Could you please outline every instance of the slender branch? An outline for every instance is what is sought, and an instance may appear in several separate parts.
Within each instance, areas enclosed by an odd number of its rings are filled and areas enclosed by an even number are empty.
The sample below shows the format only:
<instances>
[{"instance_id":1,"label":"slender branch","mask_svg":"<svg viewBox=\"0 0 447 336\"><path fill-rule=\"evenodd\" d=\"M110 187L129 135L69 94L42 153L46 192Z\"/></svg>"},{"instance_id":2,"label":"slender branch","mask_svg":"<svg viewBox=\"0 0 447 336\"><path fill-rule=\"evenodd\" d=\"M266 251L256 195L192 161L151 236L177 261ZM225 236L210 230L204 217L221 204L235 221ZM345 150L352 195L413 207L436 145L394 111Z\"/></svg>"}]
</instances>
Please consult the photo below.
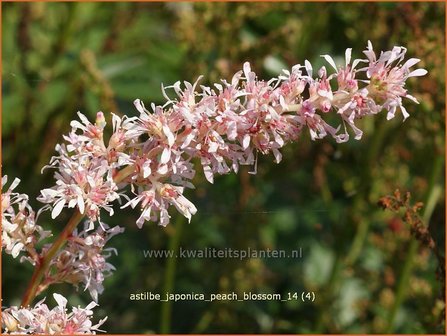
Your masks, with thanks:
<instances>
[{"instance_id":1,"label":"slender branch","mask_svg":"<svg viewBox=\"0 0 447 336\"><path fill-rule=\"evenodd\" d=\"M114 182L117 184L121 182L127 177L131 175L135 170L135 166L134 165L131 165L127 166L118 172L113 178Z\"/></svg>"},{"instance_id":2,"label":"slender branch","mask_svg":"<svg viewBox=\"0 0 447 336\"><path fill-rule=\"evenodd\" d=\"M76 209L74 213L67 224L64 229L50 248L43 257L40 262L36 267L30 282L28 286L22 301L22 306L24 307L28 306L35 297L39 286L41 282L44 275L47 271L53 258L59 250L65 243L67 239L71 234L81 220L85 216Z\"/></svg>"}]
</instances>

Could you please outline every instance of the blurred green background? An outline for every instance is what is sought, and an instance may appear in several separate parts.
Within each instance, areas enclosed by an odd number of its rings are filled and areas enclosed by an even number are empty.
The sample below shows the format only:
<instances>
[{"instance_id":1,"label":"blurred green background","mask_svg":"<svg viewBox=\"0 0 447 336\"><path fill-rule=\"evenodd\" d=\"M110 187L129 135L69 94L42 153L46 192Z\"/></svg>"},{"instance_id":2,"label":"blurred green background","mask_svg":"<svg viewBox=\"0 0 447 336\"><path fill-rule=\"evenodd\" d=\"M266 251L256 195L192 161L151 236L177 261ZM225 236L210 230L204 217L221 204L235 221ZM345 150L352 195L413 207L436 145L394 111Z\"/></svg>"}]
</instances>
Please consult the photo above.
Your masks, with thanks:
<instances>
[{"instance_id":1,"label":"blurred green background","mask_svg":"<svg viewBox=\"0 0 447 336\"><path fill-rule=\"evenodd\" d=\"M120 253L110 261L118 270L104 282L105 292L100 298L95 318L110 316L104 328L109 333L444 333L443 279L436 276L437 260L428 248L414 245L409 226L396 214L385 212L376 204L379 198L396 190L410 191L414 201L429 202L422 215L440 250L444 251L445 222L444 189L445 39L444 3L43 3L2 3L3 16L2 73L2 141L3 173L23 179L18 191L28 193L35 208L39 206L35 199L41 189L53 184L51 171L39 172L54 153L54 147L70 129L69 124L79 110L93 119L98 110L136 116L132 102L136 97L148 102L164 103L159 84L171 84L178 80L193 80L204 74L204 84L230 77L248 60L261 79L278 75L280 70L309 59L316 69L323 64L320 53L343 57L346 47L353 47L353 57L361 57L369 38L377 50L386 50L400 44L408 48L408 57L419 57L430 75L409 81L408 87L422 104L406 103L411 116L404 124L400 115L388 123L383 114L360 121L365 134L362 140L337 145L331 138L312 142L307 134L283 150L285 159L277 166L271 157L260 157L257 176L249 175L247 167L238 174L219 177L212 186L199 173L195 180L197 189L186 194L200 209L189 226L173 212L173 222L166 229L149 223L141 230L136 228L137 211L122 211L106 222L126 227L126 232L110 242ZM178 293L194 291L206 293L235 292L278 293L315 291L315 303L290 302L179 302L169 305L149 301L131 302L129 293L143 291L163 293L167 288ZM201 259L144 259L142 249L165 249L176 246L187 248L227 248L286 249L303 248L303 259ZM31 267L5 255L3 259L3 305L18 304L32 271ZM89 294L62 283L49 289L68 296L72 305L90 303ZM46 214L39 223L59 233L71 213L67 211L53 223ZM51 295L46 294L48 302L53 306Z\"/></svg>"}]
</instances>

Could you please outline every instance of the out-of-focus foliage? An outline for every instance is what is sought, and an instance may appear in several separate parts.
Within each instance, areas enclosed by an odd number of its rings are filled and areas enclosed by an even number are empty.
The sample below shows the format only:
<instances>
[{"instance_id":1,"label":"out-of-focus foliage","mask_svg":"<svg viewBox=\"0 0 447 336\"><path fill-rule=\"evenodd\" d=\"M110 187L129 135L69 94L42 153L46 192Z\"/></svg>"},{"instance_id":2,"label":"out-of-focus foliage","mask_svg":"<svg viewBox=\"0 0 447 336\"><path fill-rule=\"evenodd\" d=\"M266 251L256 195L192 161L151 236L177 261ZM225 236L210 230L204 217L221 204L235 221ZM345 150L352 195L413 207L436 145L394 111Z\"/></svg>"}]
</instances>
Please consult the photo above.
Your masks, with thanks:
<instances>
[{"instance_id":1,"label":"out-of-focus foliage","mask_svg":"<svg viewBox=\"0 0 447 336\"><path fill-rule=\"evenodd\" d=\"M147 102L164 103L159 84L171 84L178 80L194 80L201 74L208 83L231 76L248 59L260 77L269 78L281 70L308 59L318 66L324 65L319 54L344 55L345 48L352 47L357 58L369 39L379 51L399 44L407 47L409 56L420 58L430 75L409 81L410 89L420 101L420 105L407 104L411 117L403 124L399 118L387 122L383 116L363 120L364 136L363 141L337 144L330 140L312 142L307 135L284 150L284 161L275 166L271 157L259 158L257 175L249 175L245 169L239 175L223 176L210 186L201 175L196 178L196 189L189 194L200 210L188 226L179 221L165 229L150 224L139 230L135 226L136 212L122 211L108 222L126 227L126 232L110 241L120 253L112 262L117 268L115 274L105 281L105 292L100 298L101 314L110 316L105 328L110 333L160 332L161 320L167 321L172 333L384 333L440 333L444 331L442 284L436 277L437 260L429 249L414 243L409 228L397 214L382 211L376 201L398 189L410 191L414 200L425 203L422 216L437 246L444 251L444 104L445 44L443 3L45 3L3 3L2 141L3 173L22 178L21 190L34 198L42 187L48 186L51 172L39 173L79 110L92 118L98 110L134 116L133 99L140 98ZM314 291L317 297L315 303L290 302L178 302L173 304L171 314L158 302L128 300L131 292L161 292L170 286L174 292L224 293L229 292L280 293ZM175 259L166 273L168 259L144 259L142 249L167 249L177 238L183 248L214 248L303 249L303 259ZM3 269L3 305L18 304L32 270L5 257ZM69 296L72 304L89 302L88 295L65 284L51 288ZM48 227L58 232L65 223L63 219ZM43 215L40 225L50 220ZM411 244L417 247L409 254ZM403 276L408 266L409 276Z\"/></svg>"}]
</instances>

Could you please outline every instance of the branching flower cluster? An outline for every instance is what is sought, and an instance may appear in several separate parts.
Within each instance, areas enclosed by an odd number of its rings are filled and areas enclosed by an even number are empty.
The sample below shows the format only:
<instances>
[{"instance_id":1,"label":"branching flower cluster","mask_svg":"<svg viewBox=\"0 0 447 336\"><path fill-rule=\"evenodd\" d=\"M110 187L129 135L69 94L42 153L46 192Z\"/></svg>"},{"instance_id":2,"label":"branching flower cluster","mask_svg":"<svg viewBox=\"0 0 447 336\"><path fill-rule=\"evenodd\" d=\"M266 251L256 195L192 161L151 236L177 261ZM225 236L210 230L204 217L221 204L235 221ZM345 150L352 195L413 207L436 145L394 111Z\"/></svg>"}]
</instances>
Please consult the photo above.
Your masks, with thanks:
<instances>
[{"instance_id":1,"label":"branching flower cluster","mask_svg":"<svg viewBox=\"0 0 447 336\"><path fill-rule=\"evenodd\" d=\"M51 284L63 282L71 283L76 286L82 283L84 290L88 290L91 296L95 302L98 302L98 294L102 293L104 289L102 284L105 278L111 275L116 268L106 260L113 254L117 254L117 250L111 247L105 248L107 241L115 235L123 232L125 230L117 226L108 230L103 227L99 227L96 231L92 232L85 230L79 233L75 230L72 236L68 238L67 244L51 262L49 269L39 289L40 292L47 288ZM48 246L42 251L45 253Z\"/></svg>"},{"instance_id":2,"label":"branching flower cluster","mask_svg":"<svg viewBox=\"0 0 447 336\"><path fill-rule=\"evenodd\" d=\"M212 184L215 176L238 171L241 165L251 165L255 174L258 154L273 154L275 162L279 163L282 158L280 150L287 144L297 140L303 131L309 132L312 141L330 136L340 143L348 141L352 133L357 141L363 134L356 124L357 119L384 111L391 120L399 109L405 119L409 116L403 104L403 97L418 102L405 88L407 78L426 75L427 71L423 69L409 70L420 60L412 58L404 62L406 48L396 47L377 56L369 42L363 59L352 59L351 49L346 49L344 65L338 66L330 55L322 55L330 67L331 73L324 66L315 73L309 61L294 66L277 77L266 81L258 79L248 63L228 81L224 80L211 86L199 85L200 77L195 83L179 82L162 89L167 102L162 106L151 104L148 110L140 99L134 101L139 117L122 117L112 114L112 135L106 140L104 134L106 122L103 112L98 112L94 124L79 112L80 121L71 121L72 131L64 137L65 143L56 145L57 154L45 168L55 169L55 186L42 190L38 200L45 204L40 211L51 210L51 218L57 218L64 208L74 208L75 212L86 218L86 229L80 233L74 232L65 239L66 246L45 245L40 255L34 249L35 243L48 234L35 224L35 214L26 202L27 196L12 193L16 182L2 195L2 214L3 224L2 245L6 252L16 257L22 251L29 253L25 258L36 264L41 283L32 284L25 303L53 283L66 282L88 289L95 302L103 290L102 281L115 269L106 260L115 250L103 247L110 237L123 231L120 227L110 228L101 220L101 209L113 215L113 203L118 200L121 208L139 208L142 212L136 223L140 229L145 222L156 222L165 227L170 221L169 207L173 207L190 221L198 209L184 195L185 188L194 188L195 162L199 162L206 179ZM13 315L18 324L23 329L22 321ZM44 329L32 329L37 333Z\"/></svg>"}]
</instances>

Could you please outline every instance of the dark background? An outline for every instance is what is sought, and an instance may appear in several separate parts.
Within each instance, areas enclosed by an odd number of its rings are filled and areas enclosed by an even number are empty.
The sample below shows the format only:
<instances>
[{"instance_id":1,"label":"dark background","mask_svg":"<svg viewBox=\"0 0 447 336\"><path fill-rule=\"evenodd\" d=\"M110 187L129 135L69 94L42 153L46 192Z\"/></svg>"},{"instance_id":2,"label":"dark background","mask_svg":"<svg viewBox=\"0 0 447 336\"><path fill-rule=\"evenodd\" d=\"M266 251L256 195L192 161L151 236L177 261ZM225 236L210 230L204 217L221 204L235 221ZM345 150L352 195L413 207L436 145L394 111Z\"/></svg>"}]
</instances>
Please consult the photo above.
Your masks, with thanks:
<instances>
[{"instance_id":1,"label":"dark background","mask_svg":"<svg viewBox=\"0 0 447 336\"><path fill-rule=\"evenodd\" d=\"M399 44L408 48L408 57L417 57L429 72L426 77L409 80L408 87L422 104L405 103L411 117L403 124L401 115L387 122L384 114L363 119L359 124L365 132L362 140L337 145L331 138L314 142L304 133L300 140L284 149L284 160L277 166L270 155L259 159L257 176L249 175L247 167L238 174L219 177L212 186L199 173L195 180L196 190L186 193L199 210L188 226L174 211L172 223L165 229L149 222L139 231L135 224L139 211L119 211L108 223L126 227L125 233L112 239L110 245L118 249L119 255L110 261L118 270L104 282L105 292L100 297L95 319L108 315L109 319L104 327L109 333L140 333L161 332L186 333L444 333L442 280L436 277L437 260L429 249L422 246L409 254L412 238L409 226L396 214L383 211L377 204L380 197L391 194L397 189L411 192L412 200L428 203L421 213L440 250L444 252L444 104L445 44L443 3L43 3L3 3L2 143L3 173L23 180L18 191L28 193L36 209L40 205L34 200L40 189L53 184L51 171L39 172L54 153L54 147L70 129L69 124L79 109L93 121L96 112L136 115L132 102L136 97L148 102L164 103L159 86L181 80L193 81L202 73L205 84L230 77L248 59L261 79L276 76L280 70L309 59L317 69L323 64L320 53L343 57L346 47L353 47L353 57L361 57L369 38L378 52ZM164 292L167 288L175 292L225 293L230 292L280 293L314 291L317 297L314 303L290 302L179 302L167 307L155 302L130 302L129 293L141 291ZM303 249L303 259L219 259L143 259L142 249L162 249L177 245L187 248L214 248ZM5 255L3 259L3 305L18 304L32 272L31 266ZM91 300L87 292L62 284L50 288L49 292L62 292L72 305L85 305ZM67 211L52 223L46 214L39 224L59 233L71 212ZM48 304L55 305L50 293L46 293ZM408 266L409 276L402 275Z\"/></svg>"}]
</instances>

